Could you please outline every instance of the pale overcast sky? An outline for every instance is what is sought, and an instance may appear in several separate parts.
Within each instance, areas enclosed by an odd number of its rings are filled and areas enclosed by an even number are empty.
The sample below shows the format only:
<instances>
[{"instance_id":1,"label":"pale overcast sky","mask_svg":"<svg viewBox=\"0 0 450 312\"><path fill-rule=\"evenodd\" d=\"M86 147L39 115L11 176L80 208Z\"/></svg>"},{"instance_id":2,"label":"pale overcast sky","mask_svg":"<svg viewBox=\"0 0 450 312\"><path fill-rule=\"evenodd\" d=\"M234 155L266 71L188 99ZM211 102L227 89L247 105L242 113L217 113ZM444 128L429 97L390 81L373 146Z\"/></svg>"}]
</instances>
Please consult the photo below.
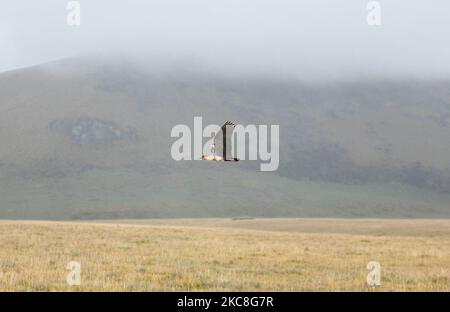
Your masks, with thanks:
<instances>
[{"instance_id":1,"label":"pale overcast sky","mask_svg":"<svg viewBox=\"0 0 450 312\"><path fill-rule=\"evenodd\" d=\"M71 27L66 24L66 0L0 0L0 72L73 56L100 53L131 53L143 55L167 55L169 59L191 59L217 69L241 72L259 72L318 77L387 76L450 77L450 0L380 0L382 26L367 26L367 0L126 0L81 0L81 26Z\"/></svg>"}]
</instances>

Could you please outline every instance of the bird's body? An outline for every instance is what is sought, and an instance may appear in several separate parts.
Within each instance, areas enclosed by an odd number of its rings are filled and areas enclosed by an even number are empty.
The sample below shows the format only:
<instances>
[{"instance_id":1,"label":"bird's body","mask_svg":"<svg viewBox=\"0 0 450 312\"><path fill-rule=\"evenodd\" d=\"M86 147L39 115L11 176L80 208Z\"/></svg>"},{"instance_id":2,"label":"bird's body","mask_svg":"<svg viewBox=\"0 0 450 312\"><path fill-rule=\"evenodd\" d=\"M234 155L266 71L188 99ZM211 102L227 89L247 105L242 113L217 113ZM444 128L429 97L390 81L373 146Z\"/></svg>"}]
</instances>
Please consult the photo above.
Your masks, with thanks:
<instances>
[{"instance_id":1,"label":"bird's body","mask_svg":"<svg viewBox=\"0 0 450 312\"><path fill-rule=\"evenodd\" d=\"M202 158L202 160L215 161L222 161L223 159L222 157L215 155L203 155Z\"/></svg>"}]
</instances>

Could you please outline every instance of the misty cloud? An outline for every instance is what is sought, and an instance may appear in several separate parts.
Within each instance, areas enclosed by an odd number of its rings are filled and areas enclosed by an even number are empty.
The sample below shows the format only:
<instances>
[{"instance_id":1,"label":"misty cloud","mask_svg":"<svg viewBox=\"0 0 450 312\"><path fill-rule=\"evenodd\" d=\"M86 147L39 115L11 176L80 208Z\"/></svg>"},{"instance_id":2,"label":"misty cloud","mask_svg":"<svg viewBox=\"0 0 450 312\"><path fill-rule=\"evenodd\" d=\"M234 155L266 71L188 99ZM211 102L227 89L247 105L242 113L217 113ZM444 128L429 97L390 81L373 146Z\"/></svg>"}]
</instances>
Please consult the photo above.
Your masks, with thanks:
<instances>
[{"instance_id":1,"label":"misty cloud","mask_svg":"<svg viewBox=\"0 0 450 312\"><path fill-rule=\"evenodd\" d=\"M157 57L162 61L193 62L204 67L233 74L292 76L303 79L334 79L358 77L411 76L422 78L450 76L450 44L448 40L450 33L450 2L443 0L429 2L417 0L380 1L382 10L382 26L368 26L366 22L368 0L311 0L305 1L291 0L182 0L132 1L80 0L82 11L82 21L80 27L69 27L66 23L66 6L68 1L56 0L24 1L2 2L0 13L0 72L67 57L97 53L110 54L118 53L129 54L150 59Z\"/></svg>"}]
</instances>

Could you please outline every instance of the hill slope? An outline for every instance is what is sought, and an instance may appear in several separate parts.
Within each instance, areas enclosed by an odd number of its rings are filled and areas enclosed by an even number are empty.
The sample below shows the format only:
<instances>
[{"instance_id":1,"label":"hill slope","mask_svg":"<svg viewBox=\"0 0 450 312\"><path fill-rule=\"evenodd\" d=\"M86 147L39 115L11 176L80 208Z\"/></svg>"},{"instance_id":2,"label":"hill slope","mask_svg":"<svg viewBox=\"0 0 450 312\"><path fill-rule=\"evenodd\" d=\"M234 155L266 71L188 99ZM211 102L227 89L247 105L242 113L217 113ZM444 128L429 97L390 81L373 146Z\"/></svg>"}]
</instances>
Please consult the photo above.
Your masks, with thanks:
<instances>
[{"instance_id":1,"label":"hill slope","mask_svg":"<svg viewBox=\"0 0 450 312\"><path fill-rule=\"evenodd\" d=\"M224 76L190 68L149 66L122 60L99 60L95 58L79 58L0 74L0 218L39 218L52 219L89 218L227 216L244 215L267 216L321 216L450 217L450 144L450 90L448 81L372 81L353 83L310 85L301 82ZM202 116L205 124L219 124L228 119L243 124L280 124L280 170L274 173L258 172L258 163L244 162L230 166L200 162L175 162L170 157L170 129L177 124L192 125L194 116Z\"/></svg>"}]
</instances>

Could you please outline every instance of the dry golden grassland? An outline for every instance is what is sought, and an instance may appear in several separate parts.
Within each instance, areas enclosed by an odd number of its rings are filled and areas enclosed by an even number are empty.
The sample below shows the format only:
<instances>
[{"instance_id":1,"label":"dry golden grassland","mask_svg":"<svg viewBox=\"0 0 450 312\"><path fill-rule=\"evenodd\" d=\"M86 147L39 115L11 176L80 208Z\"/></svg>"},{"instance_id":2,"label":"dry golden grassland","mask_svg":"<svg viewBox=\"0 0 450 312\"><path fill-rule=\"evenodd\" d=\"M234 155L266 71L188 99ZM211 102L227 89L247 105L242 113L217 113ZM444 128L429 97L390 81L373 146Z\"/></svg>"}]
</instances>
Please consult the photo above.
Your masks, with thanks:
<instances>
[{"instance_id":1,"label":"dry golden grassland","mask_svg":"<svg viewBox=\"0 0 450 312\"><path fill-rule=\"evenodd\" d=\"M0 290L7 291L172 291L176 290L197 291L238 291L242 290L255 291L271 290L278 291L334 291L338 290L373 291L450 291L450 220L357 220L317 219L266 219L244 220L211 219L189 220L130 220L94 222L60 222L0 221ZM370 270L366 268L368 261L377 260L381 265L381 286L374 288L367 286L366 277ZM68 261L77 261L81 263L81 286L67 286L66 277L69 272L66 268Z\"/></svg>"}]
</instances>

